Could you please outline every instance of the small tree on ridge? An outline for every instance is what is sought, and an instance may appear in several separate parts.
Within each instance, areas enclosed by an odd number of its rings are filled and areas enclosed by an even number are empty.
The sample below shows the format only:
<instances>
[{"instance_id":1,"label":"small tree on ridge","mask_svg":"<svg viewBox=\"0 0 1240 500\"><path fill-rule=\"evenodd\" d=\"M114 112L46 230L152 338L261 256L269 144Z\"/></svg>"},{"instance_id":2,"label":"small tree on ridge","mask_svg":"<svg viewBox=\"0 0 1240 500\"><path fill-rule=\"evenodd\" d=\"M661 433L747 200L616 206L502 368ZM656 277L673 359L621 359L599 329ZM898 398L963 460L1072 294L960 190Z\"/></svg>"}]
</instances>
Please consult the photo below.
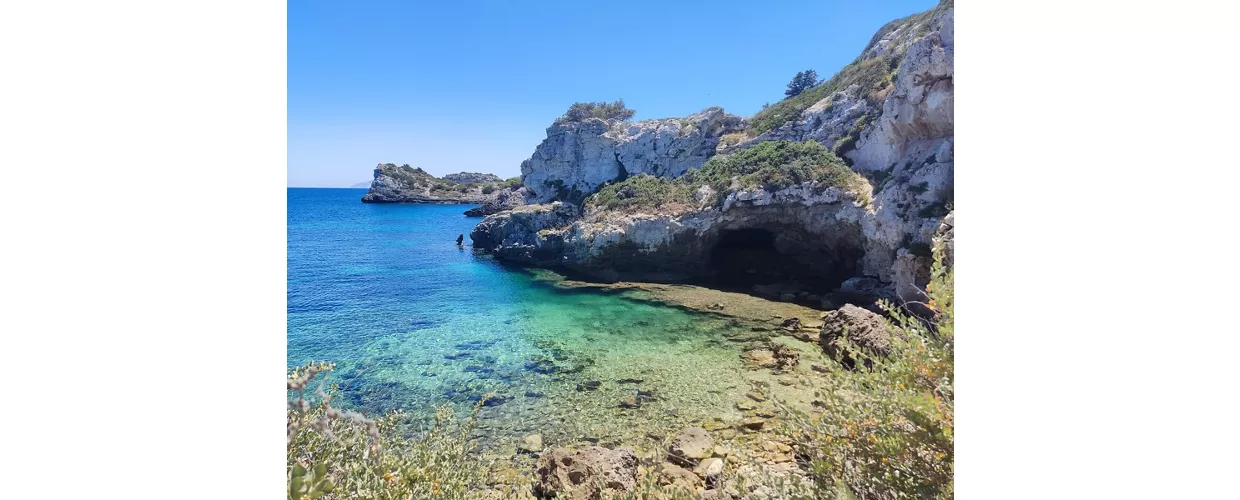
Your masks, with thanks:
<instances>
[{"instance_id":1,"label":"small tree on ridge","mask_svg":"<svg viewBox=\"0 0 1240 500\"><path fill-rule=\"evenodd\" d=\"M786 96L791 97L798 95L804 91L818 84L818 76L815 70L810 69L800 72L798 72L787 86L785 93Z\"/></svg>"}]
</instances>

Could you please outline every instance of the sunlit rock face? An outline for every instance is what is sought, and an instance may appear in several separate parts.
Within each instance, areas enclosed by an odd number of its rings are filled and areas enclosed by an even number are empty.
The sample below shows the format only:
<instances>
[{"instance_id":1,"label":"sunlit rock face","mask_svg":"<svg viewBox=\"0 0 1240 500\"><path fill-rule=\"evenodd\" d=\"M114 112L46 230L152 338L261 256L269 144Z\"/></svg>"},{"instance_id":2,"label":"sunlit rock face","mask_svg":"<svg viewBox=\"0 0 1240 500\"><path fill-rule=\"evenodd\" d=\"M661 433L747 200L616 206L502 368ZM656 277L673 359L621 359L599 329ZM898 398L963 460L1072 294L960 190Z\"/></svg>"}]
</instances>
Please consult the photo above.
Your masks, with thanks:
<instances>
[{"instance_id":1,"label":"sunlit rock face","mask_svg":"<svg viewBox=\"0 0 1240 500\"><path fill-rule=\"evenodd\" d=\"M715 107L684 119L649 120L631 123L594 119L549 127L548 136L522 168L524 186L532 203L563 202L554 209L547 205L490 215L474 232L475 245L504 259L537 265L569 268L603 279L762 281L771 280L811 282L813 287L837 288L849 277L874 278L901 300L919 300L929 276L930 253L947 215L954 209L954 10L947 7L899 24L877 36L861 58L894 61L893 76L882 89L845 88L808 107L799 117L761 135L730 145L720 145L722 135L743 130L743 121ZM674 178L699 167L714 154L728 154L768 140L816 140L845 158L853 170L869 178L871 191L862 193L805 184L775 190L735 189L723 194L724 203L679 210L647 210L636 213L578 208L583 199L605 183L641 173ZM701 199L714 199L714 193L699 193Z\"/></svg>"},{"instance_id":2,"label":"sunlit rock face","mask_svg":"<svg viewBox=\"0 0 1240 500\"><path fill-rule=\"evenodd\" d=\"M536 149L533 155L521 165L524 186L531 192L530 201L535 204L558 200L577 202L606 182L643 173L661 177L677 177L692 169L698 168L714 154L721 135L740 128L741 118L714 107L688 117L629 122L592 118L579 122L557 122L547 129L547 137Z\"/></svg>"}]
</instances>

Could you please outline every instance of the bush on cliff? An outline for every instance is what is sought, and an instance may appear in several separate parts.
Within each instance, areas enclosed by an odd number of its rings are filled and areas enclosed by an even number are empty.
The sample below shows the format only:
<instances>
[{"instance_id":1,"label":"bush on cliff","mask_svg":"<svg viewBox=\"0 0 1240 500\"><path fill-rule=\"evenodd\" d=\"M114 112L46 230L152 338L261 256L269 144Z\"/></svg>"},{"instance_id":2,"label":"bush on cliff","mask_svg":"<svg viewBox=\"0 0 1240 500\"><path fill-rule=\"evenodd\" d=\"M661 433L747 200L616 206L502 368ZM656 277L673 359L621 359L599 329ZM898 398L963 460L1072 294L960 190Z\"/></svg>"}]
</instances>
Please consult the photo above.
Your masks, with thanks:
<instances>
[{"instance_id":1,"label":"bush on cliff","mask_svg":"<svg viewBox=\"0 0 1240 500\"><path fill-rule=\"evenodd\" d=\"M730 191L735 177L741 188L762 188L775 190L810 181L818 182L820 186L838 187L857 192L863 202L868 201L871 189L865 178L849 169L840 159L815 141L769 141L730 155L713 157L700 168L675 179L661 178L643 174L605 185L585 201L588 206L611 210L654 209L696 206L699 202L694 195L701 185L707 185L716 191L716 200L709 200L717 204Z\"/></svg>"},{"instance_id":2,"label":"bush on cliff","mask_svg":"<svg viewBox=\"0 0 1240 500\"><path fill-rule=\"evenodd\" d=\"M920 320L888 304L883 305L907 338L894 337L889 355L876 361L872 370L850 371L841 370L828 377L818 393L821 411L809 416L784 408L791 423L785 430L797 444L798 454L807 460L818 498L952 498L954 490L954 271L944 269L942 251L936 251L925 304L918 304L934 312L931 320ZM860 349L844 339L845 348L860 356Z\"/></svg>"},{"instance_id":3,"label":"bush on cliff","mask_svg":"<svg viewBox=\"0 0 1240 500\"><path fill-rule=\"evenodd\" d=\"M688 206L693 204L692 188L681 180L656 177L649 174L640 174L621 181L603 186L589 199L588 204L594 207L600 207L610 210L623 210L633 208L642 208L653 209L679 205Z\"/></svg>"},{"instance_id":4,"label":"bush on cliff","mask_svg":"<svg viewBox=\"0 0 1240 500\"><path fill-rule=\"evenodd\" d=\"M860 192L868 191L869 187L864 178L854 172L841 160L817 142L811 140L803 142L787 141L767 141L731 155L714 157L705 163L701 169L686 174L683 178L686 182L696 185L709 184L719 193L727 193L735 176L742 188L759 187L770 189L780 189L804 182L815 181L823 185L838 187Z\"/></svg>"},{"instance_id":5,"label":"bush on cliff","mask_svg":"<svg viewBox=\"0 0 1240 500\"><path fill-rule=\"evenodd\" d=\"M572 104L566 113L555 122L558 123L574 123L583 121L590 118L629 120L634 116L635 111L626 108L623 98L610 103L604 102L579 102Z\"/></svg>"}]
</instances>

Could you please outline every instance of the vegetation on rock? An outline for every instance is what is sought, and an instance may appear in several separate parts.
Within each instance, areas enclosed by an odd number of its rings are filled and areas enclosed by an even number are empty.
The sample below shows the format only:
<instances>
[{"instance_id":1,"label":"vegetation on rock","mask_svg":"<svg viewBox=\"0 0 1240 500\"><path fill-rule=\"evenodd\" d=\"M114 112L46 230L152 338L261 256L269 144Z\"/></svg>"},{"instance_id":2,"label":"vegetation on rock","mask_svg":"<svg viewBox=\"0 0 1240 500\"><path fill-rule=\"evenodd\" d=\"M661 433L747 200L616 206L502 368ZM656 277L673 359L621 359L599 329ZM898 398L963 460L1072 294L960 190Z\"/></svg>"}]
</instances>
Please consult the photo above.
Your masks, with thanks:
<instances>
[{"instance_id":1,"label":"vegetation on rock","mask_svg":"<svg viewBox=\"0 0 1240 500\"><path fill-rule=\"evenodd\" d=\"M864 178L847 167L841 159L813 140L804 142L786 141L767 141L734 154L715 156L704 164L702 168L674 179L656 177L643 174L605 185L587 200L587 205L611 210L654 209L695 205L706 200L695 200L695 192L705 184L715 191L716 198L708 201L717 203L733 188L760 188L776 190L807 182L817 182L820 187L837 187L860 193L863 199L868 199L870 186Z\"/></svg>"},{"instance_id":2,"label":"vegetation on rock","mask_svg":"<svg viewBox=\"0 0 1240 500\"><path fill-rule=\"evenodd\" d=\"M863 177L849 169L840 158L815 141L810 140L805 142L785 141L766 141L734 154L714 157L699 170L685 174L686 181L697 184L708 184L721 194L727 191L735 179L742 188L761 187L767 189L780 189L805 182L816 182L824 186L838 187L856 191L865 190L869 188Z\"/></svg>"},{"instance_id":3,"label":"vegetation on rock","mask_svg":"<svg viewBox=\"0 0 1240 500\"><path fill-rule=\"evenodd\" d=\"M797 73L787 86L785 91L785 95L791 97L798 95L807 89L819 84L817 72L810 69Z\"/></svg>"},{"instance_id":4,"label":"vegetation on rock","mask_svg":"<svg viewBox=\"0 0 1240 500\"><path fill-rule=\"evenodd\" d=\"M605 208L609 210L623 210L637 208L655 209L675 205L689 206L693 204L692 187L679 179L672 179L653 176L649 174L640 174L618 182L606 185L591 197L588 203L592 206Z\"/></svg>"},{"instance_id":5,"label":"vegetation on rock","mask_svg":"<svg viewBox=\"0 0 1240 500\"><path fill-rule=\"evenodd\" d=\"M857 59L843 68L827 81L795 93L786 93L789 97L770 106L766 106L749 120L747 131L751 138L800 118L803 112L815 103L837 92L846 90L857 84L857 96L866 96L872 106L880 105L887 92L893 87L894 78L904 54L903 50L866 59L873 48L882 40L899 28L910 25L918 25L918 35L922 35L930 29L929 22L938 13L954 7L954 0L942 0L935 8L889 22L878 30ZM788 92L794 88L795 78L789 85Z\"/></svg>"},{"instance_id":6,"label":"vegetation on rock","mask_svg":"<svg viewBox=\"0 0 1240 500\"><path fill-rule=\"evenodd\" d=\"M936 250L925 304L918 304L933 312L932 320L920 320L887 303L884 307L903 336L892 335L889 355L875 359L871 370L835 372L819 390L818 412L808 415L787 409L793 423L784 431L798 443L797 450L808 462L818 498L953 498L954 459L954 272L944 267L942 249ZM866 355L860 347L844 339L838 341L858 359Z\"/></svg>"},{"instance_id":7,"label":"vegetation on rock","mask_svg":"<svg viewBox=\"0 0 1240 500\"><path fill-rule=\"evenodd\" d=\"M626 108L623 98L610 103L604 102L579 102L572 104L566 113L555 121L558 123L574 123L583 121L590 118L629 120L634 116L635 111Z\"/></svg>"}]
</instances>

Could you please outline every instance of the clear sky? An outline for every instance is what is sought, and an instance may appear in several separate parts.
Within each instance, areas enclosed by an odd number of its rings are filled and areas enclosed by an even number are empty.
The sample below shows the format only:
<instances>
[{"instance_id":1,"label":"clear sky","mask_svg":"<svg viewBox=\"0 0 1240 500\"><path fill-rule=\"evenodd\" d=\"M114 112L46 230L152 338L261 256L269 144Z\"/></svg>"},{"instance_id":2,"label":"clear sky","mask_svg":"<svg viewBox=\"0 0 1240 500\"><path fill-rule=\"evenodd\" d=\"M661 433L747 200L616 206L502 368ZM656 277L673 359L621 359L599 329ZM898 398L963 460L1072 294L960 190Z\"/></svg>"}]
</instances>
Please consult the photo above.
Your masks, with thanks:
<instances>
[{"instance_id":1,"label":"clear sky","mask_svg":"<svg viewBox=\"0 0 1240 500\"><path fill-rule=\"evenodd\" d=\"M622 99L636 112L635 120L688 115L715 104L744 117L757 112L763 103L781 100L785 86L796 72L812 67L825 79L856 57L879 27L891 20L934 7L936 0L840 1L626 1L622 2L562 1L300 1L288 4L288 182L290 186L343 187L370 180L376 162L407 163L437 175L461 171L491 172L506 178L519 175L519 162L528 158L545 135L545 128L574 102Z\"/></svg>"}]
</instances>

